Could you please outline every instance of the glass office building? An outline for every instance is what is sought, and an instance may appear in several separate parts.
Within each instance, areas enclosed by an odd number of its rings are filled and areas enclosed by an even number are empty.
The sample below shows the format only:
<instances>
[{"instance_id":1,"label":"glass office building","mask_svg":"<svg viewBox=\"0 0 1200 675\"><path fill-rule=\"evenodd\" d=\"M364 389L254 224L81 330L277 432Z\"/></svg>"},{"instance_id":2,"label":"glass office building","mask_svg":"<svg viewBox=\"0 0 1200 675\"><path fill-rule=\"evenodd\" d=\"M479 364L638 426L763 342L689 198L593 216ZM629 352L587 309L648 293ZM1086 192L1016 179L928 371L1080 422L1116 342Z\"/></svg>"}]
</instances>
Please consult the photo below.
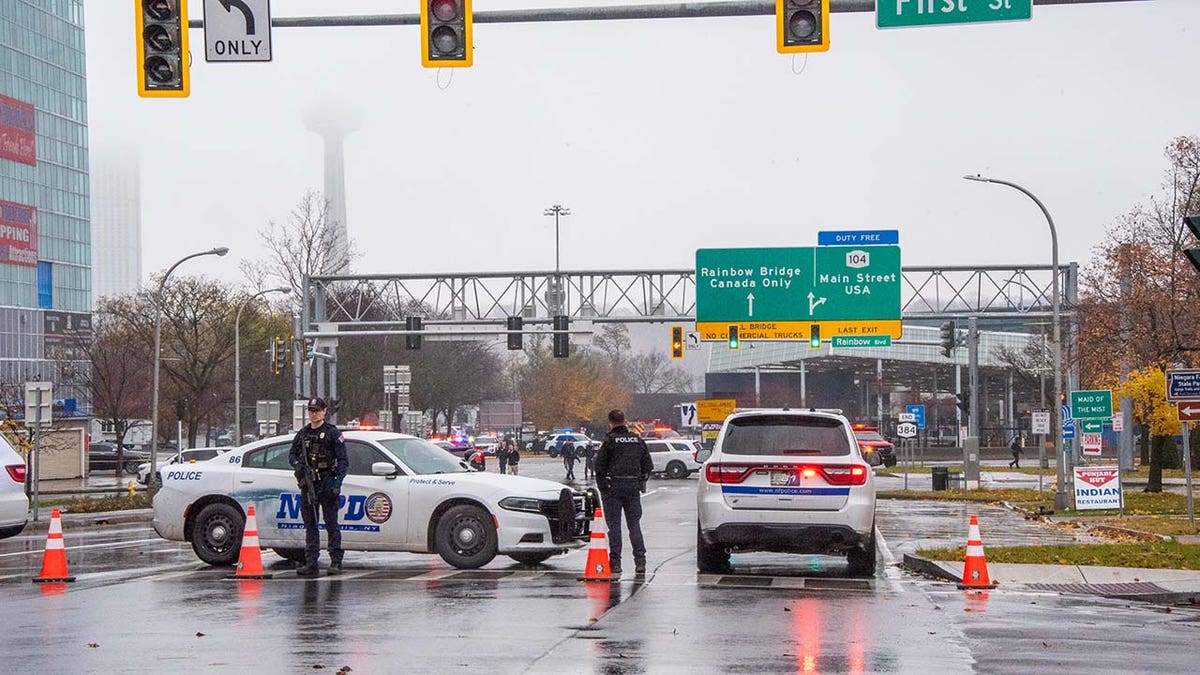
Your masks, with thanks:
<instances>
[{"instance_id":1,"label":"glass office building","mask_svg":"<svg viewBox=\"0 0 1200 675\"><path fill-rule=\"evenodd\" d=\"M89 212L88 145L83 0L0 0L0 403L11 404L23 399L23 383L30 380L53 381L57 417L82 416L88 412L85 357L81 346L91 335L91 254Z\"/></svg>"}]
</instances>

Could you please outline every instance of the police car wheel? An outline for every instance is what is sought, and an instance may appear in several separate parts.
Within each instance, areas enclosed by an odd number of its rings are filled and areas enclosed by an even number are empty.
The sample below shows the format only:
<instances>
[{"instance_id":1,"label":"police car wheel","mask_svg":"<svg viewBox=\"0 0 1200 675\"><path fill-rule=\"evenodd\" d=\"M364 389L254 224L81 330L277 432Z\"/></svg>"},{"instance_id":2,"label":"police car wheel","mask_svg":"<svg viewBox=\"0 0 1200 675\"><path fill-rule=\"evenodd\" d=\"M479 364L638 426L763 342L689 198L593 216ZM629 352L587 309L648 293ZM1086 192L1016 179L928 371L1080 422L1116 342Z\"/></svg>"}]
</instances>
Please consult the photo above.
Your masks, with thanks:
<instances>
[{"instance_id":1,"label":"police car wheel","mask_svg":"<svg viewBox=\"0 0 1200 675\"><path fill-rule=\"evenodd\" d=\"M870 577L874 576L876 564L876 540L872 526L872 534L861 548L855 548L850 550L847 555L849 573L854 576L861 577Z\"/></svg>"},{"instance_id":2,"label":"police car wheel","mask_svg":"<svg viewBox=\"0 0 1200 675\"><path fill-rule=\"evenodd\" d=\"M719 546L706 543L701 533L698 524L697 533L697 568L700 573L720 574L730 571L730 555Z\"/></svg>"},{"instance_id":3,"label":"police car wheel","mask_svg":"<svg viewBox=\"0 0 1200 675\"><path fill-rule=\"evenodd\" d=\"M534 553L531 552L527 553L515 553L509 555L513 560L521 564L529 566L535 566L542 563L554 555L554 552L540 552Z\"/></svg>"},{"instance_id":4,"label":"police car wheel","mask_svg":"<svg viewBox=\"0 0 1200 675\"><path fill-rule=\"evenodd\" d=\"M232 565L238 560L244 523L244 517L238 509L226 503L212 503L202 509L196 520L192 537L193 550L201 560L211 565Z\"/></svg>"},{"instance_id":5,"label":"police car wheel","mask_svg":"<svg viewBox=\"0 0 1200 675\"><path fill-rule=\"evenodd\" d=\"M438 521L435 537L436 549L440 556L450 565L460 569L473 569L485 565L495 558L497 547L497 536L491 516L485 511L477 507L468 505L458 505L447 510Z\"/></svg>"},{"instance_id":6,"label":"police car wheel","mask_svg":"<svg viewBox=\"0 0 1200 675\"><path fill-rule=\"evenodd\" d=\"M137 475L140 467L140 462L134 461L130 461L125 464L124 474L133 475Z\"/></svg>"},{"instance_id":7,"label":"police car wheel","mask_svg":"<svg viewBox=\"0 0 1200 675\"><path fill-rule=\"evenodd\" d=\"M666 471L667 476L672 479L682 479L687 478L688 474L686 467L682 462L673 461L667 465Z\"/></svg>"}]
</instances>

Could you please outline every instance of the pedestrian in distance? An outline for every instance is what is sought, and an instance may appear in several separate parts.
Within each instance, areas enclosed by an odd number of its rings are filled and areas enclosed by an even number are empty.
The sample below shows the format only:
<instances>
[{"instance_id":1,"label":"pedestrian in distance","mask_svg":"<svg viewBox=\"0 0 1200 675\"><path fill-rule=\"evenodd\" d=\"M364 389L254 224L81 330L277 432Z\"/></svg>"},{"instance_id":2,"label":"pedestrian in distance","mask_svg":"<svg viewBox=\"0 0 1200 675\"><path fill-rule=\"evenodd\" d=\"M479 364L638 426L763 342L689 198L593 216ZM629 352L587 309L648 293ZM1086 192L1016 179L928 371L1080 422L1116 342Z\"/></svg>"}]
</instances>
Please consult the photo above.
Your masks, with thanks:
<instances>
[{"instance_id":1,"label":"pedestrian in distance","mask_svg":"<svg viewBox=\"0 0 1200 675\"><path fill-rule=\"evenodd\" d=\"M574 469L576 458L575 442L565 442L561 447L560 454L562 458L566 473L565 480L575 481Z\"/></svg>"},{"instance_id":2,"label":"pedestrian in distance","mask_svg":"<svg viewBox=\"0 0 1200 675\"><path fill-rule=\"evenodd\" d=\"M596 449L592 443L587 443L583 445L582 454L584 462L585 481L590 478L594 478L595 474L595 461Z\"/></svg>"},{"instance_id":3,"label":"pedestrian in distance","mask_svg":"<svg viewBox=\"0 0 1200 675\"><path fill-rule=\"evenodd\" d=\"M506 474L509 461L508 446L506 440L501 440L496 447L496 453L500 474Z\"/></svg>"},{"instance_id":4,"label":"pedestrian in distance","mask_svg":"<svg viewBox=\"0 0 1200 675\"><path fill-rule=\"evenodd\" d=\"M515 442L511 440L508 441L509 455L508 462L509 472L513 475L518 475L520 456L519 450Z\"/></svg>"},{"instance_id":5,"label":"pedestrian in distance","mask_svg":"<svg viewBox=\"0 0 1200 675\"><path fill-rule=\"evenodd\" d=\"M605 518L609 537L611 569L614 575L620 575L623 543L621 524L623 512L627 522L636 573L643 574L646 569L646 549L640 525L642 510L640 495L645 492L648 479L653 470L653 462L645 441L627 427L623 411L615 409L608 413L609 431L596 454L594 467L597 484L601 491Z\"/></svg>"},{"instance_id":6,"label":"pedestrian in distance","mask_svg":"<svg viewBox=\"0 0 1200 675\"><path fill-rule=\"evenodd\" d=\"M1017 432L1013 437L1010 443L1010 451L1011 449L1013 460L1007 465L1011 468L1019 468L1019 460L1020 456L1023 452L1021 441L1021 435Z\"/></svg>"},{"instance_id":7,"label":"pedestrian in distance","mask_svg":"<svg viewBox=\"0 0 1200 675\"><path fill-rule=\"evenodd\" d=\"M337 575L342 573L343 552L337 513L343 481L348 471L349 463L343 435L337 427L326 421L327 405L320 397L309 400L307 404L309 423L295 435L289 454L289 460L301 489L300 510L305 529L305 563L297 569L297 576L314 577L319 574L318 562L320 551L320 538L318 524L318 509L324 522L330 559L328 574Z\"/></svg>"},{"instance_id":8,"label":"pedestrian in distance","mask_svg":"<svg viewBox=\"0 0 1200 675\"><path fill-rule=\"evenodd\" d=\"M477 471L486 471L486 455L481 448L476 447L471 455L470 466Z\"/></svg>"}]
</instances>

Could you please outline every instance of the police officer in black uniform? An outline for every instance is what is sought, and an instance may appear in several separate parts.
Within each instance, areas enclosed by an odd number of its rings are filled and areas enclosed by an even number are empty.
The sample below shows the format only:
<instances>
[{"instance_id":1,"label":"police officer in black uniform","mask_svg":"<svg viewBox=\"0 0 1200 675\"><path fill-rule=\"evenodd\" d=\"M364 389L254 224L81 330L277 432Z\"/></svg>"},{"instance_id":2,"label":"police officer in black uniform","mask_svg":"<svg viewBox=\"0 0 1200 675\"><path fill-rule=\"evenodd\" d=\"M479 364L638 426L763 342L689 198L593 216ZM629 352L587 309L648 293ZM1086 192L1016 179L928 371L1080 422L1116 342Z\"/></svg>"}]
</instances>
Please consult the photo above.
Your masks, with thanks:
<instances>
[{"instance_id":1,"label":"police officer in black uniform","mask_svg":"<svg viewBox=\"0 0 1200 675\"><path fill-rule=\"evenodd\" d=\"M318 563L320 548L317 507L323 514L331 562L327 572L331 575L341 575L343 552L337 514L342 483L348 471L349 462L342 433L332 424L325 421L327 404L319 397L308 400L309 423L296 434L290 450L289 463L294 468L301 491L300 509L306 532L305 564L296 570L299 577L314 577L319 574ZM317 500L313 505L303 487L303 477L306 465L312 470Z\"/></svg>"},{"instance_id":2,"label":"police officer in black uniform","mask_svg":"<svg viewBox=\"0 0 1200 675\"><path fill-rule=\"evenodd\" d=\"M625 426L625 414L617 408L607 413L610 430L596 454L594 470L597 483L603 495L603 506L609 535L612 573L619 576L621 569L622 534L621 529L622 509L627 519L630 541L632 546L636 573L644 573L646 569L646 550L640 524L642 512L640 496L653 469L653 462L644 440Z\"/></svg>"}]
</instances>

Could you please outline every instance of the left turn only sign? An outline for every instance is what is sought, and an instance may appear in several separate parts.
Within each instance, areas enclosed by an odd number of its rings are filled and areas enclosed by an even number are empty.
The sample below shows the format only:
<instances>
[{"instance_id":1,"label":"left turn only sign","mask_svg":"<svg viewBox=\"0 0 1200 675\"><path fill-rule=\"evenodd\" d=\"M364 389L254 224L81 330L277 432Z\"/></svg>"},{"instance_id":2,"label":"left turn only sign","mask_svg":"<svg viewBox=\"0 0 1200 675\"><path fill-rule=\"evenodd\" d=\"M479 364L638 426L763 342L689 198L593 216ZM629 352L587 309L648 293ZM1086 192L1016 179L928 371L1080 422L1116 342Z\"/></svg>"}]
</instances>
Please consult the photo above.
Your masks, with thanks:
<instances>
[{"instance_id":1,"label":"left turn only sign","mask_svg":"<svg viewBox=\"0 0 1200 675\"><path fill-rule=\"evenodd\" d=\"M271 47L271 28L269 0L204 0L204 29L206 48L206 62L268 62L272 60Z\"/></svg>"}]
</instances>

